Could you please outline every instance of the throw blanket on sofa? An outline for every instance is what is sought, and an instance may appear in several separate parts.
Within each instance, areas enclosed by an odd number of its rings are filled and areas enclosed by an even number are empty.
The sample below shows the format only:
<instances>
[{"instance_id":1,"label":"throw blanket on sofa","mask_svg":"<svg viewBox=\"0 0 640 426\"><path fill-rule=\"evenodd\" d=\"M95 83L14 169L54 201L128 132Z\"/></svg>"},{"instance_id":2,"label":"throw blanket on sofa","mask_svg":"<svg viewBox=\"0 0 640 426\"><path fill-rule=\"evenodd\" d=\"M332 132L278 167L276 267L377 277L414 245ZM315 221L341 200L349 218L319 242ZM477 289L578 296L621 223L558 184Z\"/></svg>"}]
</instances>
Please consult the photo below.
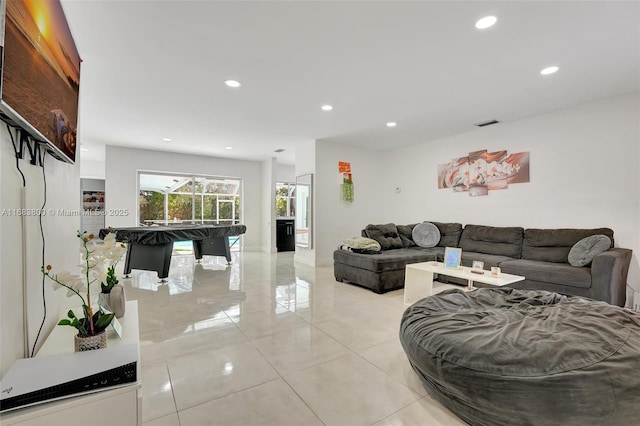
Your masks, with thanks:
<instances>
[{"instance_id":1,"label":"throw blanket on sofa","mask_svg":"<svg viewBox=\"0 0 640 426\"><path fill-rule=\"evenodd\" d=\"M369 238L361 237L353 237L345 239L339 249L347 251L351 251L356 253L369 254L376 254L381 252L381 247L379 243L375 240Z\"/></svg>"}]
</instances>

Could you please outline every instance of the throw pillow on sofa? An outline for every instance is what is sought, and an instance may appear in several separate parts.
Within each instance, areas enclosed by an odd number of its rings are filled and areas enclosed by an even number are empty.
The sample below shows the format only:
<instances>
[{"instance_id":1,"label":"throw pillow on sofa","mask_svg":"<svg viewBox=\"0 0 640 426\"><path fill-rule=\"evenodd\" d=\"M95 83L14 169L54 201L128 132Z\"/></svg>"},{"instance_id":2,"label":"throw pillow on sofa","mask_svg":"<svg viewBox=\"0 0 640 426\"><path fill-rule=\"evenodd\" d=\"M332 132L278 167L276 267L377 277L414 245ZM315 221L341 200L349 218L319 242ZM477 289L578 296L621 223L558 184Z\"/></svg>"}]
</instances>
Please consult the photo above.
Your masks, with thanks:
<instances>
[{"instance_id":1,"label":"throw pillow on sofa","mask_svg":"<svg viewBox=\"0 0 640 426\"><path fill-rule=\"evenodd\" d=\"M380 245L382 250L387 250L392 249L403 248L403 244L398 232L396 225L392 223L386 224L368 224L365 229L366 237L376 240Z\"/></svg>"},{"instance_id":2,"label":"throw pillow on sofa","mask_svg":"<svg viewBox=\"0 0 640 426\"><path fill-rule=\"evenodd\" d=\"M584 238L573 245L568 256L568 261L572 266L579 267L586 266L590 264L595 256L608 250L611 246L611 241L609 237L605 235L597 234L599 235L594 235Z\"/></svg>"},{"instance_id":3,"label":"throw pillow on sofa","mask_svg":"<svg viewBox=\"0 0 640 426\"><path fill-rule=\"evenodd\" d=\"M441 237L440 232L437 226L432 223L428 222L424 222L415 226L412 233L413 239L418 246L427 248L431 247L435 247L439 242Z\"/></svg>"},{"instance_id":4,"label":"throw pillow on sofa","mask_svg":"<svg viewBox=\"0 0 640 426\"><path fill-rule=\"evenodd\" d=\"M400 237L404 248L417 246L412 236L412 233L414 228L417 224L411 224L407 225L397 225L397 229Z\"/></svg>"}]
</instances>

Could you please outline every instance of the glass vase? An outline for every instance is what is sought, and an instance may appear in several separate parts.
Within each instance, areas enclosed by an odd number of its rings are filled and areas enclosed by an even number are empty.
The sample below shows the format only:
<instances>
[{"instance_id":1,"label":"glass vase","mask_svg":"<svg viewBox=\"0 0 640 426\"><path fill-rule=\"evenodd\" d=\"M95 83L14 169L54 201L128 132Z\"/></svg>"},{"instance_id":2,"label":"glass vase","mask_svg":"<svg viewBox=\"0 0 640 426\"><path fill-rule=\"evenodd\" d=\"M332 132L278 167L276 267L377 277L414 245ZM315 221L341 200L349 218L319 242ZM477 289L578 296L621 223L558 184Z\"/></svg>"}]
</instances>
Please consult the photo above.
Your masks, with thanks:
<instances>
[{"instance_id":1,"label":"glass vase","mask_svg":"<svg viewBox=\"0 0 640 426\"><path fill-rule=\"evenodd\" d=\"M125 315L126 296L123 285L117 285L113 286L110 293L99 293L99 305L107 309L115 314L116 318L120 318Z\"/></svg>"}]
</instances>

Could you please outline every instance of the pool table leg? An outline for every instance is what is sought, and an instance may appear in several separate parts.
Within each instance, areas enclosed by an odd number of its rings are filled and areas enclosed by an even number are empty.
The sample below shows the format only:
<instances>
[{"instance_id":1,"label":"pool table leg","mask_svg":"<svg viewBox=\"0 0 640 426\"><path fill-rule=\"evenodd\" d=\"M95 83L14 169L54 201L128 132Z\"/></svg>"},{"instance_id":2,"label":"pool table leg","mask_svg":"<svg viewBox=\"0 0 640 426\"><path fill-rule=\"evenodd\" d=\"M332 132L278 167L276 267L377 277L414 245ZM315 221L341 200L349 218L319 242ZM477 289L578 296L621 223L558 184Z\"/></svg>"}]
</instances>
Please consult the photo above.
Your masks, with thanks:
<instances>
[{"instance_id":1,"label":"pool table leg","mask_svg":"<svg viewBox=\"0 0 640 426\"><path fill-rule=\"evenodd\" d=\"M156 271L161 282L165 282L169 272L173 244L172 242L158 245L146 245L130 243L128 245L124 269L125 276L129 275L132 269L136 269Z\"/></svg>"},{"instance_id":2,"label":"pool table leg","mask_svg":"<svg viewBox=\"0 0 640 426\"><path fill-rule=\"evenodd\" d=\"M196 259L201 260L203 255L221 256L225 256L228 264L231 264L231 257L228 237L215 237L211 238L207 238L202 240L194 240L193 243L194 254Z\"/></svg>"}]
</instances>

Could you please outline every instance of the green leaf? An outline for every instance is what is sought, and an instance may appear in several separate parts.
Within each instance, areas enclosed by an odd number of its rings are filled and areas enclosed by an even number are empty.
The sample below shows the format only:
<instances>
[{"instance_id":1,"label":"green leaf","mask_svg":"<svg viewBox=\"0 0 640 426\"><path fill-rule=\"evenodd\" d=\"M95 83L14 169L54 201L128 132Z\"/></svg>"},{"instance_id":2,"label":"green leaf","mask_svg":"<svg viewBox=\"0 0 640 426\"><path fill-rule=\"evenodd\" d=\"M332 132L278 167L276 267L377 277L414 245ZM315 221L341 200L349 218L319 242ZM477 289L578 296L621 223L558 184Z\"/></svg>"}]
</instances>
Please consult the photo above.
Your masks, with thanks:
<instances>
[{"instance_id":1,"label":"green leaf","mask_svg":"<svg viewBox=\"0 0 640 426\"><path fill-rule=\"evenodd\" d=\"M72 319L76 317L73 311L71 310L69 310L67 314L68 317Z\"/></svg>"},{"instance_id":2,"label":"green leaf","mask_svg":"<svg viewBox=\"0 0 640 426\"><path fill-rule=\"evenodd\" d=\"M116 314L112 313L108 314L103 314L99 313L99 315L97 319L94 315L94 329L95 333L102 331L107 328L112 321Z\"/></svg>"},{"instance_id":3,"label":"green leaf","mask_svg":"<svg viewBox=\"0 0 640 426\"><path fill-rule=\"evenodd\" d=\"M79 335L84 337L89 335L89 331L88 322L85 317L80 319L76 319L72 322L72 326L75 322L75 326L78 330L79 331Z\"/></svg>"},{"instance_id":4,"label":"green leaf","mask_svg":"<svg viewBox=\"0 0 640 426\"><path fill-rule=\"evenodd\" d=\"M62 319L56 324L59 325L66 325L70 326L73 324L67 319Z\"/></svg>"}]
</instances>

